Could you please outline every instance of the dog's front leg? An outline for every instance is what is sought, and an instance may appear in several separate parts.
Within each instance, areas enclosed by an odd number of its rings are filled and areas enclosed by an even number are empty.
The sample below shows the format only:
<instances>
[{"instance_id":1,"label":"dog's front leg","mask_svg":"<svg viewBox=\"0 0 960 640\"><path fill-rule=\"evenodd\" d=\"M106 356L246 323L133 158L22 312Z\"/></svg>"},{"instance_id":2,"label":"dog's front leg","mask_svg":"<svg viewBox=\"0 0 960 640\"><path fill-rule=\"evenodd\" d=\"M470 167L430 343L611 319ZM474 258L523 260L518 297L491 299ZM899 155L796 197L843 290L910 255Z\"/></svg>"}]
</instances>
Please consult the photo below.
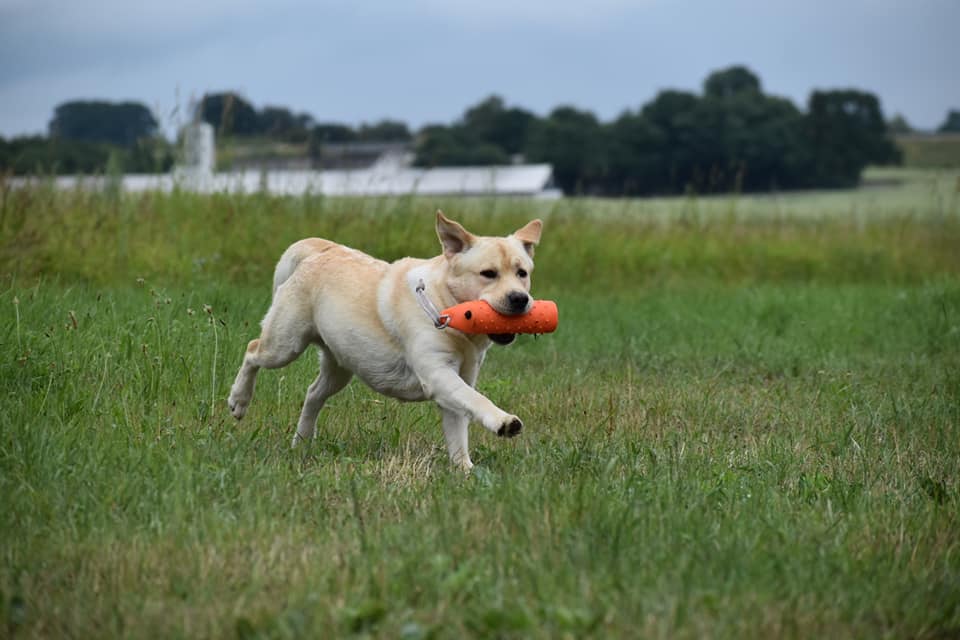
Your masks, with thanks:
<instances>
[{"instance_id":1,"label":"dog's front leg","mask_svg":"<svg viewBox=\"0 0 960 640\"><path fill-rule=\"evenodd\" d=\"M522 431L523 424L517 416L506 413L464 381L459 374L459 367L456 362L431 359L421 363L417 370L417 374L428 398L433 399L444 411L470 417L498 435L504 437L513 437Z\"/></svg>"},{"instance_id":2,"label":"dog's front leg","mask_svg":"<svg viewBox=\"0 0 960 640\"><path fill-rule=\"evenodd\" d=\"M473 468L468 449L468 429L469 417L465 414L452 411L441 407L442 422L444 434L451 462L467 473Z\"/></svg>"}]
</instances>

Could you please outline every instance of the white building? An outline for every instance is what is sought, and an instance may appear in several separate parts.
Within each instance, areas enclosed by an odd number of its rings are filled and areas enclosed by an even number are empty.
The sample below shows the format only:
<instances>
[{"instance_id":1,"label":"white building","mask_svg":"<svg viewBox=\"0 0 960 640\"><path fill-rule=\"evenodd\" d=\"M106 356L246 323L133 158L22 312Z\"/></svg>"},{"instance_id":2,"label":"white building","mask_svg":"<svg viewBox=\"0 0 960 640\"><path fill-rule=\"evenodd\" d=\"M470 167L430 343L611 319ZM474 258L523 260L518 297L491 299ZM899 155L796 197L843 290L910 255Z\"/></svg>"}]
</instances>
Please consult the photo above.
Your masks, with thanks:
<instances>
[{"instance_id":1,"label":"white building","mask_svg":"<svg viewBox=\"0 0 960 640\"><path fill-rule=\"evenodd\" d=\"M436 168L429 169L403 168L387 171L380 169L312 171L257 171L204 173L176 170L170 174L130 174L122 176L122 189L129 192L156 191L168 192L176 188L203 193L229 192L234 193L251 193L264 190L272 194L285 195L320 194L330 196L374 196L427 195L496 196L558 198L562 194L551 186L552 167L547 164ZM58 188L102 188L111 179L106 177L60 176L54 179ZM27 184L36 178L13 178L13 184Z\"/></svg>"},{"instance_id":2,"label":"white building","mask_svg":"<svg viewBox=\"0 0 960 640\"><path fill-rule=\"evenodd\" d=\"M213 129L208 123L196 123L183 128L184 162L169 174L135 174L122 176L122 188L128 192L154 191L170 191L175 188L203 193L230 192L250 193L265 190L270 193L283 195L320 194L330 196L380 196L425 195L501 196L555 198L562 194L552 184L552 167L548 164L519 164L495 166L419 168L411 167L412 153L388 148L371 166L363 168L315 170L303 169L248 169L239 171L215 172ZM60 176L54 182L60 188L102 187L109 178L94 177ZM13 183L28 183L29 179L14 179Z\"/></svg>"}]
</instances>

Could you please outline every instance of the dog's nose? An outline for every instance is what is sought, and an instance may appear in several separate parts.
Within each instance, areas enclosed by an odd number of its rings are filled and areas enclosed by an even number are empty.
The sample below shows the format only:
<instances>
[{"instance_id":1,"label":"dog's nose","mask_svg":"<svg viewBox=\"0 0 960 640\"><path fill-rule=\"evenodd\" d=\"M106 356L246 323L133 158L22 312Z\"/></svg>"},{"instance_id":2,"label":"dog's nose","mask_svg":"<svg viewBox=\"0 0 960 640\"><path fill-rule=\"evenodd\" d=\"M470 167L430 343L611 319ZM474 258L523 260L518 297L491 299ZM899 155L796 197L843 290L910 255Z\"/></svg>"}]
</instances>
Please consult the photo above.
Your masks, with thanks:
<instances>
[{"instance_id":1,"label":"dog's nose","mask_svg":"<svg viewBox=\"0 0 960 640\"><path fill-rule=\"evenodd\" d=\"M529 296L524 292L516 292L516 291L508 294L507 298L510 309L515 312L521 312L526 310L529 300Z\"/></svg>"}]
</instances>

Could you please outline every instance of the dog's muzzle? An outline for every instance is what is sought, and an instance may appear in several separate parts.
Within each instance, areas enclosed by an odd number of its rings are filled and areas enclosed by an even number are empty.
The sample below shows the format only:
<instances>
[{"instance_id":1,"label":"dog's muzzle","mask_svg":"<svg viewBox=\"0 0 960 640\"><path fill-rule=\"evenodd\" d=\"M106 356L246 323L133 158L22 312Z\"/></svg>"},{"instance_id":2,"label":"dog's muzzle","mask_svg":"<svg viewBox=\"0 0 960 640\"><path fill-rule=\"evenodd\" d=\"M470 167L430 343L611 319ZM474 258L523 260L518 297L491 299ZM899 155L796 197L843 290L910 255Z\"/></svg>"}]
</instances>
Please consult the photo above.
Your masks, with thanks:
<instances>
[{"instance_id":1,"label":"dog's muzzle","mask_svg":"<svg viewBox=\"0 0 960 640\"><path fill-rule=\"evenodd\" d=\"M497 344L502 345L507 345L513 342L516 336L516 334L505 333L507 334L488 334L490 339Z\"/></svg>"},{"instance_id":2,"label":"dog's muzzle","mask_svg":"<svg viewBox=\"0 0 960 640\"><path fill-rule=\"evenodd\" d=\"M529 295L522 291L515 291L509 293L506 297L506 305L508 309L507 314L519 314L526 313L528 310L530 299Z\"/></svg>"}]
</instances>

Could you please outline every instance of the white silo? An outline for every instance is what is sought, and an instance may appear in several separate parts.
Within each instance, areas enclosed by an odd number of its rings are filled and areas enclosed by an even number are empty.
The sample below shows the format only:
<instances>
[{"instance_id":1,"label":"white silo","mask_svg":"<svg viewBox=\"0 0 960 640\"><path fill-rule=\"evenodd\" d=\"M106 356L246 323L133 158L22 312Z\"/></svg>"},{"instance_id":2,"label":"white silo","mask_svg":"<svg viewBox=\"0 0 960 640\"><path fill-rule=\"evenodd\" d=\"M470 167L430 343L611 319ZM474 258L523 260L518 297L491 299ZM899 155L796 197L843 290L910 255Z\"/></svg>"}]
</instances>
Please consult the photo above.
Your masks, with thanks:
<instances>
[{"instance_id":1,"label":"white silo","mask_svg":"<svg viewBox=\"0 0 960 640\"><path fill-rule=\"evenodd\" d=\"M183 127L183 168L201 173L212 173L214 169L215 159L214 130L211 124L204 122L196 122Z\"/></svg>"}]
</instances>

